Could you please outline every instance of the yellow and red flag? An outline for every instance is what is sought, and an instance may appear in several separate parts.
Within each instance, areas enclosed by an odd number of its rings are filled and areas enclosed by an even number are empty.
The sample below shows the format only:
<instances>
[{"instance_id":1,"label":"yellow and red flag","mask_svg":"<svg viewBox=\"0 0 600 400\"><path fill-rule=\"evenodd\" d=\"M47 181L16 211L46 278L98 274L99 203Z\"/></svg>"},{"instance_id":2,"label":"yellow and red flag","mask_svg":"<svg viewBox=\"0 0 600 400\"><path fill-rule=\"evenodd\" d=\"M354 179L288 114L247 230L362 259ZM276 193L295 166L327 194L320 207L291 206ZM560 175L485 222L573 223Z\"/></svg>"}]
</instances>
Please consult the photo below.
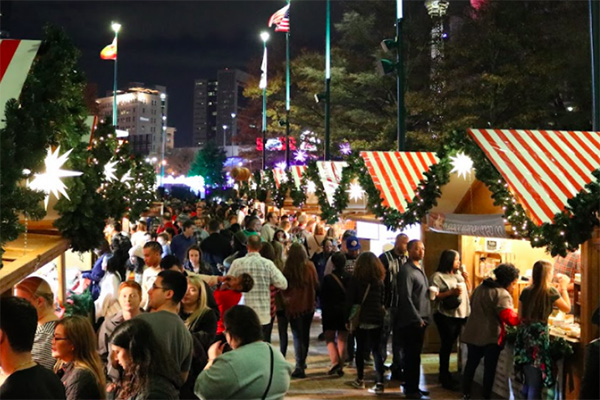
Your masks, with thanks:
<instances>
[{"instance_id":1,"label":"yellow and red flag","mask_svg":"<svg viewBox=\"0 0 600 400\"><path fill-rule=\"evenodd\" d=\"M108 45L101 51L100 55L102 59L107 60L116 60L117 56L117 39L115 38L112 43Z\"/></svg>"}]
</instances>

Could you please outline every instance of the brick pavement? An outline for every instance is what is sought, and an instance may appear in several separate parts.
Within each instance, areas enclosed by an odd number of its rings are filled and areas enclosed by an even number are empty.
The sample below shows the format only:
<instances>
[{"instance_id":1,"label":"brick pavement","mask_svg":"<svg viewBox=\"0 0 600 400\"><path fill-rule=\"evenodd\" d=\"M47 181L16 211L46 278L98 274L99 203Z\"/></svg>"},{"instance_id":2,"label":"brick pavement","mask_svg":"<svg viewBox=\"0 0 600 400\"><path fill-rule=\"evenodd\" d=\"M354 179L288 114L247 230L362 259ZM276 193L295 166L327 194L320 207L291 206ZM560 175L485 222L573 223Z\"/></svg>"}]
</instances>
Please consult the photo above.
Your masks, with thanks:
<instances>
[{"instance_id":1,"label":"brick pavement","mask_svg":"<svg viewBox=\"0 0 600 400\"><path fill-rule=\"evenodd\" d=\"M330 364L325 343L316 339L321 331L320 315L316 314L311 327L311 339L307 363L308 369L306 370L307 378L303 379L293 379L286 398L295 399L361 399L370 398L399 399L404 398L397 381L386 381L385 394L379 396L369 393L366 389L362 390L356 389L351 386L351 382L356 378L356 370L354 366L344 368L344 377L328 376L326 372ZM463 398L460 393L443 389L437 381L438 354L423 354L422 361L421 387L429 390L431 399L455 400ZM365 382L367 388L374 384L374 372L372 366L365 366ZM289 362L294 363L293 338L289 330L289 342L287 356ZM276 325L273 330L272 339L273 344L278 346L279 342ZM456 356L454 353L451 360L451 368L456 372Z\"/></svg>"}]
</instances>

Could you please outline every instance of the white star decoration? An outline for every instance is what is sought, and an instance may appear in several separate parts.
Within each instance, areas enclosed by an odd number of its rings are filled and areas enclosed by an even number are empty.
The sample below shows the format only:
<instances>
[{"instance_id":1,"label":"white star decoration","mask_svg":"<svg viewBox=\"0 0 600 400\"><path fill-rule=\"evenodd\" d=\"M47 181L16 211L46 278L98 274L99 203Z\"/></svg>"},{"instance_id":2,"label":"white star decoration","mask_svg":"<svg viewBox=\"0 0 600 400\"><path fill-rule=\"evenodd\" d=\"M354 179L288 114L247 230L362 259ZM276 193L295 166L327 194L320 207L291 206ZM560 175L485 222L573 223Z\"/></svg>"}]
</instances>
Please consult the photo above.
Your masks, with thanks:
<instances>
[{"instance_id":1,"label":"white star decoration","mask_svg":"<svg viewBox=\"0 0 600 400\"><path fill-rule=\"evenodd\" d=\"M360 185L360 184L354 182L350 184L350 188L347 191L349 194L350 199L353 200L357 201L363 198L363 195L364 191Z\"/></svg>"},{"instance_id":2,"label":"white star decoration","mask_svg":"<svg viewBox=\"0 0 600 400\"><path fill-rule=\"evenodd\" d=\"M118 162L116 161L109 161L104 167L104 173L105 179L109 182L110 182L117 179L116 174L115 176L116 169L115 167Z\"/></svg>"},{"instance_id":3,"label":"white star decoration","mask_svg":"<svg viewBox=\"0 0 600 400\"><path fill-rule=\"evenodd\" d=\"M60 193L70 200L66 191L66 187L60 178L67 177L80 176L83 172L66 170L60 169L68 159L69 154L71 153L72 149L60 156L59 155L60 146L59 145L53 153L49 147L46 159L44 160L46 171L42 173L34 175L34 179L29 183L29 187L35 190L43 191L46 195L44 202L46 210L51 192L58 199Z\"/></svg>"},{"instance_id":4,"label":"white star decoration","mask_svg":"<svg viewBox=\"0 0 600 400\"><path fill-rule=\"evenodd\" d=\"M450 173L457 172L458 176L466 179L467 175L471 173L473 166L473 162L468 156L461 152L454 157L450 157L452 164L452 169Z\"/></svg>"},{"instance_id":5,"label":"white star decoration","mask_svg":"<svg viewBox=\"0 0 600 400\"><path fill-rule=\"evenodd\" d=\"M126 184L127 187L130 187L129 181L133 181L133 179L131 176L131 170L128 170L121 178L121 182Z\"/></svg>"}]
</instances>

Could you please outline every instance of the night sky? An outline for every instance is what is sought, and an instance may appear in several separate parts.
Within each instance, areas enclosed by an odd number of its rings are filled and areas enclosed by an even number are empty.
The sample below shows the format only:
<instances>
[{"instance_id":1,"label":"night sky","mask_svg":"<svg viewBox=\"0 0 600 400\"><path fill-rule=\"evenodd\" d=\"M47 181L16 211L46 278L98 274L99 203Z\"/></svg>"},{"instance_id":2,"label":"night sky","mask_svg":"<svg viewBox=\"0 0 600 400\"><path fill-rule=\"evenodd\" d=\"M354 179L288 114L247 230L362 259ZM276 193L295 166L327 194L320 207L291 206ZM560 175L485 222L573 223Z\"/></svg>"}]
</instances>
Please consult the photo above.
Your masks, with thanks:
<instances>
[{"instance_id":1,"label":"night sky","mask_svg":"<svg viewBox=\"0 0 600 400\"><path fill-rule=\"evenodd\" d=\"M41 39L44 24L50 23L63 27L82 53L80 63L89 82L97 84L99 97L112 88L113 62L99 59L99 51L112 41L114 34L110 28L111 20L122 24L119 40L118 82L121 89L129 82L142 82L148 85L166 85L169 98L168 125L177 127L176 146L191 145L193 82L196 78L215 79L218 68L237 68L246 70L250 61L260 62L263 47L258 34L267 28L267 22L272 13L285 5L285 1L229 1L225 0L201 1L13 1L9 4L3 0L2 28L10 32L11 38L28 39ZM320 51L324 48L325 0L294 0L290 14L292 34L291 39L292 58L303 46ZM332 0L333 19L338 14L342 4Z\"/></svg>"}]
</instances>

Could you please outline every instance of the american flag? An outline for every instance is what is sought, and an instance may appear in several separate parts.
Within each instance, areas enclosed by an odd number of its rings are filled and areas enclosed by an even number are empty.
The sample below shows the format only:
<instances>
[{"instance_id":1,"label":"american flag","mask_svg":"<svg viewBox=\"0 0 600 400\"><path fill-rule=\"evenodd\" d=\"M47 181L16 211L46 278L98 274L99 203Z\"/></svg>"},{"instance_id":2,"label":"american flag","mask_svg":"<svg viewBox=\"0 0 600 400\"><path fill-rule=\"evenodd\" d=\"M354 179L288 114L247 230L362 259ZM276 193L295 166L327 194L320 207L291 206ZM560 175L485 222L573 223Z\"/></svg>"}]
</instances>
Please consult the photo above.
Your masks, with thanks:
<instances>
[{"instance_id":1,"label":"american flag","mask_svg":"<svg viewBox=\"0 0 600 400\"><path fill-rule=\"evenodd\" d=\"M269 20L268 25L270 27L274 24L276 25L275 32L290 32L289 11L289 4L277 11L271 16Z\"/></svg>"}]
</instances>

